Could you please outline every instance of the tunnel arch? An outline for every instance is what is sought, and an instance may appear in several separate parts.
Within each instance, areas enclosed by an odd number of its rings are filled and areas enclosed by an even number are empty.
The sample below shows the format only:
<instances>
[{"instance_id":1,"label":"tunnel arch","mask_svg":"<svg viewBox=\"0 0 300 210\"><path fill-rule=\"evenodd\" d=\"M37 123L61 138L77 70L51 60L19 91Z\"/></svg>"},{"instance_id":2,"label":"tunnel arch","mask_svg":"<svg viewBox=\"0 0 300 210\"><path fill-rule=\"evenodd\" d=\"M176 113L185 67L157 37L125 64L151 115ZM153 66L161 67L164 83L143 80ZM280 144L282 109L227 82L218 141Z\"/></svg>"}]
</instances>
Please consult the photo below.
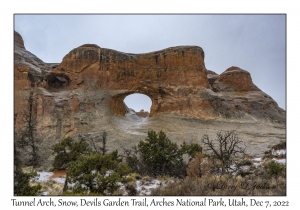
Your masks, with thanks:
<instances>
[{"instance_id":1,"label":"tunnel arch","mask_svg":"<svg viewBox=\"0 0 300 210\"><path fill-rule=\"evenodd\" d=\"M135 54L119 52L111 49L99 48L89 45L84 45L74 49L62 59L64 60L51 72L57 74L66 74L68 78L61 76L51 77L46 88L56 90L59 88L66 90L78 89L106 91L105 100L111 113L117 116L124 116L128 110L123 102L125 97L134 93L139 93L147 95L152 101L150 112L150 116L166 113L173 113L181 115L189 114L193 105L197 111L204 105L203 100L198 98L197 94L200 89L209 88L202 48L197 46L180 46L168 48L158 51L141 54ZM55 86L55 89L51 86Z\"/></svg>"},{"instance_id":2,"label":"tunnel arch","mask_svg":"<svg viewBox=\"0 0 300 210\"><path fill-rule=\"evenodd\" d=\"M128 94L124 99L124 103L125 103L127 107L132 109L136 112L141 112L139 111L145 112L149 112L150 114L150 110L152 105L152 101L150 97L144 94L138 93Z\"/></svg>"},{"instance_id":3,"label":"tunnel arch","mask_svg":"<svg viewBox=\"0 0 300 210\"><path fill-rule=\"evenodd\" d=\"M141 94L145 95L149 97L152 103L151 102L150 112L149 116L151 117L157 110L158 104L158 100L160 97L158 91L149 91L151 90L144 88L147 90L136 90L128 91L121 93L115 95L110 98L110 107L114 115L121 116L123 116L130 111L129 110L130 107L127 107L124 101L125 98L130 95L135 94ZM134 111L138 111L140 110L136 110Z\"/></svg>"}]
</instances>

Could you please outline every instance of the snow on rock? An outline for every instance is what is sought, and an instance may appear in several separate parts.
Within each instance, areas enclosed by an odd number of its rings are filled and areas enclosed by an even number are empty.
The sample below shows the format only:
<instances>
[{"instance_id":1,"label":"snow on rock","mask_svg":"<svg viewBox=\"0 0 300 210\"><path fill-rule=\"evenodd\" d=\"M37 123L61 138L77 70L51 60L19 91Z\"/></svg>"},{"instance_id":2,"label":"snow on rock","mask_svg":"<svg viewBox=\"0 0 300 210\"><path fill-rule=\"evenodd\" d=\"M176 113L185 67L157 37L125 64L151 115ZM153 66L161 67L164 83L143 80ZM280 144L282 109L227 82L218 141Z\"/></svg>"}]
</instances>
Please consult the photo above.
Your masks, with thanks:
<instances>
[{"instance_id":1,"label":"snow on rock","mask_svg":"<svg viewBox=\"0 0 300 210\"><path fill-rule=\"evenodd\" d=\"M39 195L42 196L48 196L49 194L49 192L43 192Z\"/></svg>"},{"instance_id":2,"label":"snow on rock","mask_svg":"<svg viewBox=\"0 0 300 210\"><path fill-rule=\"evenodd\" d=\"M282 164L286 164L286 159L278 159L274 158L271 160L273 160L277 162Z\"/></svg>"},{"instance_id":3,"label":"snow on rock","mask_svg":"<svg viewBox=\"0 0 300 210\"><path fill-rule=\"evenodd\" d=\"M65 183L65 179L67 178L64 177L60 177L56 178L51 178L51 180L53 180L58 183L63 184Z\"/></svg>"},{"instance_id":4,"label":"snow on rock","mask_svg":"<svg viewBox=\"0 0 300 210\"><path fill-rule=\"evenodd\" d=\"M52 178L53 174L53 172L47 172L41 171L43 172L37 172L37 173L39 176L37 180L37 182L46 182L52 180L56 182L57 183L64 184L65 180L65 177L62 177Z\"/></svg>"},{"instance_id":5,"label":"snow on rock","mask_svg":"<svg viewBox=\"0 0 300 210\"><path fill-rule=\"evenodd\" d=\"M244 165L246 166L242 166L241 165L240 170L245 171L246 171L250 170L250 166L248 165Z\"/></svg>"},{"instance_id":6,"label":"snow on rock","mask_svg":"<svg viewBox=\"0 0 300 210\"><path fill-rule=\"evenodd\" d=\"M275 150L273 148L272 153L272 155L280 156L281 155L285 155L286 154L286 150L285 149Z\"/></svg>"},{"instance_id":7,"label":"snow on rock","mask_svg":"<svg viewBox=\"0 0 300 210\"><path fill-rule=\"evenodd\" d=\"M255 167L257 167L261 164L262 158L260 157L255 157L257 158L253 158L253 163Z\"/></svg>"},{"instance_id":8,"label":"snow on rock","mask_svg":"<svg viewBox=\"0 0 300 210\"><path fill-rule=\"evenodd\" d=\"M40 176L39 177L37 181L38 182L46 182L50 180L50 178L53 174L53 172L38 172L36 173Z\"/></svg>"},{"instance_id":9,"label":"snow on rock","mask_svg":"<svg viewBox=\"0 0 300 210\"><path fill-rule=\"evenodd\" d=\"M142 181L136 181L136 189L139 193L139 195L149 195L151 194L151 190L156 188L162 185L164 185L166 184L162 181L155 179L154 179L149 182L143 184Z\"/></svg>"}]
</instances>

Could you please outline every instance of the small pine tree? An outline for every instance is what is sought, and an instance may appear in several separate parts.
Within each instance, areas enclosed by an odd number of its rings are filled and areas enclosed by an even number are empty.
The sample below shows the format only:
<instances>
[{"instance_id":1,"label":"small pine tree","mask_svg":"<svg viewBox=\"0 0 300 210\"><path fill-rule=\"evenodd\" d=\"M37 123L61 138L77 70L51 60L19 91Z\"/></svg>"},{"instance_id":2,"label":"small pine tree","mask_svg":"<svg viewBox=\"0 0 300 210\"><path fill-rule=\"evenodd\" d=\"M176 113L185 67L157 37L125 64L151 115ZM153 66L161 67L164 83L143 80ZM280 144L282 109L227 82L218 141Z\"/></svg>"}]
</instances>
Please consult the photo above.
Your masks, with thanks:
<instances>
[{"instance_id":1,"label":"small pine tree","mask_svg":"<svg viewBox=\"0 0 300 210\"><path fill-rule=\"evenodd\" d=\"M16 145L14 145L14 195L19 196L33 196L37 195L38 191L42 188L40 184L32 185L30 184L30 180L35 178L36 176L37 178L37 174L36 172L24 173L22 170L19 157L19 153L16 148Z\"/></svg>"},{"instance_id":2,"label":"small pine tree","mask_svg":"<svg viewBox=\"0 0 300 210\"><path fill-rule=\"evenodd\" d=\"M38 191L42 188L40 184L32 185L30 184L30 180L31 180L37 177L37 173L36 172L24 173L22 170L22 164L20 158L20 152L17 150L20 146L19 136L15 131L14 136L14 195L19 196L33 196L37 195ZM16 124L16 118L17 114L15 114L15 121L14 121Z\"/></svg>"},{"instance_id":3,"label":"small pine tree","mask_svg":"<svg viewBox=\"0 0 300 210\"><path fill-rule=\"evenodd\" d=\"M40 184L32 185L30 184L30 180L31 180L37 177L38 175L37 173L33 171L29 173L25 173L21 171L23 170L17 169L15 170L14 183L14 194L18 196L36 196L39 190L42 188Z\"/></svg>"},{"instance_id":4,"label":"small pine tree","mask_svg":"<svg viewBox=\"0 0 300 210\"><path fill-rule=\"evenodd\" d=\"M73 161L75 161L82 155L88 155L91 153L91 149L86 141L82 140L76 142L70 137L66 137L68 138L63 139L60 143L53 145L52 149L53 153L55 156L53 164L53 168L55 169L64 170L62 169L67 169L67 164Z\"/></svg>"},{"instance_id":5,"label":"small pine tree","mask_svg":"<svg viewBox=\"0 0 300 210\"><path fill-rule=\"evenodd\" d=\"M147 138L143 141L139 141L138 147L141 153L143 162L147 165L150 173L154 176L163 175L168 174L173 175L176 173L176 169L182 165L183 159L179 152L179 149L176 143L171 142L167 137L165 133L161 131L158 134L154 131L149 131Z\"/></svg>"},{"instance_id":6,"label":"small pine tree","mask_svg":"<svg viewBox=\"0 0 300 210\"><path fill-rule=\"evenodd\" d=\"M88 143L82 140L78 142L74 142L74 140L70 137L63 139L60 143L53 145L52 149L53 153L55 156L53 164L53 168L56 169L60 170L67 169L69 163L77 161L82 155L89 155L91 152L91 150ZM67 190L68 182L68 170L67 172L63 190L64 192Z\"/></svg>"},{"instance_id":7,"label":"small pine tree","mask_svg":"<svg viewBox=\"0 0 300 210\"><path fill-rule=\"evenodd\" d=\"M142 167L147 171L147 173L153 176L164 175L177 176L181 176L185 171L185 164L183 160L183 155L186 154L191 158L195 156L197 153L202 151L202 146L195 144L187 145L184 141L183 145L179 148L176 143L171 142L164 132L160 130L159 134L154 131L148 131L148 135L145 141L140 141L138 145L138 149L140 153L142 161L146 167ZM136 158L132 158L130 159L136 160Z\"/></svg>"},{"instance_id":8,"label":"small pine tree","mask_svg":"<svg viewBox=\"0 0 300 210\"><path fill-rule=\"evenodd\" d=\"M132 170L126 165L118 163L118 152L114 150L114 152L104 155L98 153L94 153L89 156L81 156L76 162L72 162L68 164L68 168L69 178L71 182L75 184L73 192L75 194L81 194L104 195L112 195L114 191L119 188L119 182L125 183L129 180L125 176L129 174Z\"/></svg>"}]
</instances>

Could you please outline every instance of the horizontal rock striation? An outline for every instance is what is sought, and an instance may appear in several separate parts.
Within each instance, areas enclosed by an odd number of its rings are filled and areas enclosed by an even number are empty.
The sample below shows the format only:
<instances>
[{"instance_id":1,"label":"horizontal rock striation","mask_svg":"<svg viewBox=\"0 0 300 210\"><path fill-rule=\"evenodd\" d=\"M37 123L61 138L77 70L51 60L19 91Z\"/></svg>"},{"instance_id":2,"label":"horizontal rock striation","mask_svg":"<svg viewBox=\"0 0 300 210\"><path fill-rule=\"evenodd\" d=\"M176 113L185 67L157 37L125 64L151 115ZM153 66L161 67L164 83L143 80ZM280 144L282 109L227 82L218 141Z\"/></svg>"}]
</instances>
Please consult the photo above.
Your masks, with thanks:
<instances>
[{"instance_id":1,"label":"horizontal rock striation","mask_svg":"<svg viewBox=\"0 0 300 210\"><path fill-rule=\"evenodd\" d=\"M117 90L119 94L114 95L110 100L112 110L115 115L125 115L125 110L123 106L123 101L126 96L133 93L141 93L149 96L152 101L152 105L150 115L180 111L181 114L190 112L192 98L196 93L198 89L207 88L208 85L204 63L204 51L199 47L190 46L178 47L174 47L159 51L143 54L129 54L107 49L101 48L95 45L83 45L73 50L65 56L61 64L56 67L51 75L53 79L57 75L65 75L66 81L62 81L57 77L57 83L53 83L48 79L48 89L56 89L67 90L79 88L86 89Z\"/></svg>"}]
</instances>

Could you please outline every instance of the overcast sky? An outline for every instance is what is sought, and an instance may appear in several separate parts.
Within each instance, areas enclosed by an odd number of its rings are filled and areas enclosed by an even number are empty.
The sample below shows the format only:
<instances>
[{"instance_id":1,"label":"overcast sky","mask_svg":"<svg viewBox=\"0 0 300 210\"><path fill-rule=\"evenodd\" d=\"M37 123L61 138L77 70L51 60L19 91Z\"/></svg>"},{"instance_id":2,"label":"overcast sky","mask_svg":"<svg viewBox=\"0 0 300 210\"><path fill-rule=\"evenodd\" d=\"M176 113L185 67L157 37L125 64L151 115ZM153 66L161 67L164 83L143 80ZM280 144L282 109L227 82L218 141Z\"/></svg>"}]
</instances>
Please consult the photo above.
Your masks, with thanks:
<instances>
[{"instance_id":1,"label":"overcast sky","mask_svg":"<svg viewBox=\"0 0 300 210\"><path fill-rule=\"evenodd\" d=\"M254 83L263 91L272 97L282 109L286 109L286 15L281 15L14 15L14 28L23 37L26 49L34 54L45 62L52 63L60 63L65 55L74 48L87 43L96 44L102 47L128 53L145 53L181 45L194 45L202 47L205 53L205 62L206 68L219 74L232 66L237 66L250 72ZM132 105L126 100L127 105L137 111L144 109L149 111L150 105L143 105L151 102L139 98Z\"/></svg>"}]
</instances>

